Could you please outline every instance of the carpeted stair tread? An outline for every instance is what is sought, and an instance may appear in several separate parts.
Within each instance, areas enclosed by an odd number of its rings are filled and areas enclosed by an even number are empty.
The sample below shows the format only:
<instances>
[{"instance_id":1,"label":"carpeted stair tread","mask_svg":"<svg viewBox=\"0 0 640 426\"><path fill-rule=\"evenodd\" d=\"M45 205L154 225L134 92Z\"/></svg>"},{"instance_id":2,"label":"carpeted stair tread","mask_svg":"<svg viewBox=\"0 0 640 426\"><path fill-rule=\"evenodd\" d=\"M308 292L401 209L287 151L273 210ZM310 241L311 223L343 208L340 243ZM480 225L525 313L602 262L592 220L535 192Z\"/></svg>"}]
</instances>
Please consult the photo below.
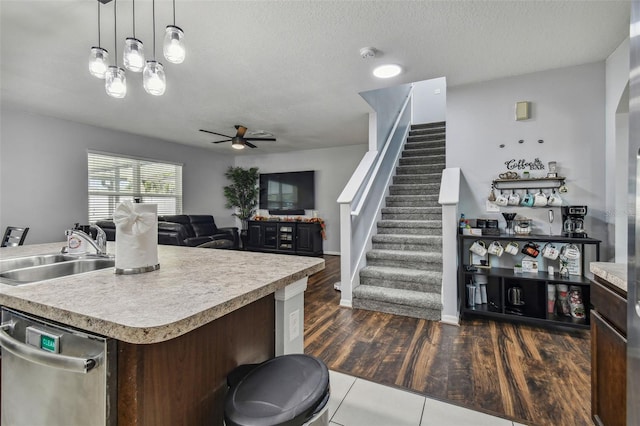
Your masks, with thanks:
<instances>
[{"instance_id":1,"label":"carpeted stair tread","mask_svg":"<svg viewBox=\"0 0 640 426\"><path fill-rule=\"evenodd\" d=\"M382 220L377 222L377 226L380 228L441 228L442 224L442 220Z\"/></svg>"},{"instance_id":2,"label":"carpeted stair tread","mask_svg":"<svg viewBox=\"0 0 640 426\"><path fill-rule=\"evenodd\" d=\"M373 236L372 239L373 242L379 242L402 243L402 242L414 244L431 245L442 245L442 236L424 235L413 235L391 234L385 234L381 235L379 234Z\"/></svg>"},{"instance_id":3,"label":"carpeted stair tread","mask_svg":"<svg viewBox=\"0 0 640 426\"><path fill-rule=\"evenodd\" d=\"M384 207L382 209L382 213L424 213L434 213L441 214L441 207Z\"/></svg>"},{"instance_id":4,"label":"carpeted stair tread","mask_svg":"<svg viewBox=\"0 0 640 426\"><path fill-rule=\"evenodd\" d=\"M384 261L399 262L399 263L391 265L385 265L379 264L379 266L395 266L393 267L403 266L403 262L420 262L424 264L418 269L427 270L430 263L442 263L442 252L425 252L411 251L389 250L374 249L367 252L367 259Z\"/></svg>"},{"instance_id":5,"label":"carpeted stair tread","mask_svg":"<svg viewBox=\"0 0 640 426\"><path fill-rule=\"evenodd\" d=\"M432 194L428 195L427 194L423 195L393 195L387 196L385 200L387 207L409 207L413 206L418 207L439 207L439 194Z\"/></svg>"},{"instance_id":6,"label":"carpeted stair tread","mask_svg":"<svg viewBox=\"0 0 640 426\"><path fill-rule=\"evenodd\" d=\"M439 193L440 188L439 184L432 183L430 184L393 184L389 186L389 191L390 195L420 195L432 193Z\"/></svg>"},{"instance_id":7,"label":"carpeted stair tread","mask_svg":"<svg viewBox=\"0 0 640 426\"><path fill-rule=\"evenodd\" d=\"M410 153L411 151L418 150L441 147L446 145L444 140L431 140L429 141L414 141L405 144L404 148L403 153Z\"/></svg>"},{"instance_id":8,"label":"carpeted stair tread","mask_svg":"<svg viewBox=\"0 0 640 426\"><path fill-rule=\"evenodd\" d=\"M428 129L436 127L443 127L447 126L445 121L441 121L439 122L422 123L418 124L412 124L411 127L412 130L424 129Z\"/></svg>"},{"instance_id":9,"label":"carpeted stair tread","mask_svg":"<svg viewBox=\"0 0 640 426\"><path fill-rule=\"evenodd\" d=\"M420 156L414 156L402 158L399 159L399 165L403 166L406 165L426 165L431 164L431 155L445 155L445 148L443 147L441 148L437 148L427 149L432 152L428 155Z\"/></svg>"},{"instance_id":10,"label":"carpeted stair tread","mask_svg":"<svg viewBox=\"0 0 640 426\"><path fill-rule=\"evenodd\" d=\"M361 271L359 276L363 277L381 279L400 279L398 280L420 283L432 281L441 281L442 277L442 272L438 271L420 270L394 267L376 266L366 266Z\"/></svg>"},{"instance_id":11,"label":"carpeted stair tread","mask_svg":"<svg viewBox=\"0 0 640 426\"><path fill-rule=\"evenodd\" d=\"M410 174L400 174L393 176L393 184L437 184L439 187L442 177L442 172L436 173Z\"/></svg>"},{"instance_id":12,"label":"carpeted stair tread","mask_svg":"<svg viewBox=\"0 0 640 426\"><path fill-rule=\"evenodd\" d=\"M368 310L402 316L434 321L441 321L441 308L434 309L428 308L402 305L374 300L358 298L354 294L353 304L353 308Z\"/></svg>"},{"instance_id":13,"label":"carpeted stair tread","mask_svg":"<svg viewBox=\"0 0 640 426\"><path fill-rule=\"evenodd\" d=\"M436 293L414 291L410 290L397 289L374 286L360 285L354 289L354 295L359 299L365 299L399 305L441 310L442 306L441 295Z\"/></svg>"},{"instance_id":14,"label":"carpeted stair tread","mask_svg":"<svg viewBox=\"0 0 640 426\"><path fill-rule=\"evenodd\" d=\"M433 151L441 149L445 147L444 142L440 148L440 146L436 146L418 147L414 149L404 150L401 156L401 159L419 157L423 157L431 155Z\"/></svg>"}]
</instances>

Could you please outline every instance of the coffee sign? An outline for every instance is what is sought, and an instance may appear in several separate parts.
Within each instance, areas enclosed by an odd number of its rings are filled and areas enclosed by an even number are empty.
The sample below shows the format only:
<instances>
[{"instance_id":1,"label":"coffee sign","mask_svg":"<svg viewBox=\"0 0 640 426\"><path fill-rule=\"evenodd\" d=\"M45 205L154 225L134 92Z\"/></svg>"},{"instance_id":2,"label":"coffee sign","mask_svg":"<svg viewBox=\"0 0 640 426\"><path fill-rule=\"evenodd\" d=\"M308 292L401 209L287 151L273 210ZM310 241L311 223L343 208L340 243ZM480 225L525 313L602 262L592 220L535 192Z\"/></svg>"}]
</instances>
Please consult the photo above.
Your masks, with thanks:
<instances>
[{"instance_id":1,"label":"coffee sign","mask_svg":"<svg viewBox=\"0 0 640 426\"><path fill-rule=\"evenodd\" d=\"M514 159L506 161L505 164L508 170L521 170L525 169L534 170L544 170L545 168L544 164L538 159L540 158L536 158L532 161L527 161L524 159Z\"/></svg>"}]
</instances>

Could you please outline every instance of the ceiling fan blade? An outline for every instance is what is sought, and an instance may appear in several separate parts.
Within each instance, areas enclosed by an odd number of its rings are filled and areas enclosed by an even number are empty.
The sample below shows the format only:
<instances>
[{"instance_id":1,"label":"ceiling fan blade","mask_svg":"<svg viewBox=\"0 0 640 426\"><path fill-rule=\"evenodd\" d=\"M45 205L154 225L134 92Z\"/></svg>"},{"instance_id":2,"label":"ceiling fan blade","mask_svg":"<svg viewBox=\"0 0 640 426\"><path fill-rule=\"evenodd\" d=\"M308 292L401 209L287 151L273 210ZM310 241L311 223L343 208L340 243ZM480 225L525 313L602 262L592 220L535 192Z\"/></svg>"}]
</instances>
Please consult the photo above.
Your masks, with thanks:
<instances>
[{"instance_id":1,"label":"ceiling fan blade","mask_svg":"<svg viewBox=\"0 0 640 426\"><path fill-rule=\"evenodd\" d=\"M202 129L199 129L199 131L216 135L228 138L231 138L231 136L226 135L215 132Z\"/></svg>"},{"instance_id":2,"label":"ceiling fan blade","mask_svg":"<svg viewBox=\"0 0 640 426\"><path fill-rule=\"evenodd\" d=\"M276 139L274 138L244 138L245 140L252 141L276 141Z\"/></svg>"},{"instance_id":3,"label":"ceiling fan blade","mask_svg":"<svg viewBox=\"0 0 640 426\"><path fill-rule=\"evenodd\" d=\"M236 135L237 137L244 138L244 136L247 130L247 128L241 125L237 125L233 126L237 129L237 133Z\"/></svg>"},{"instance_id":4,"label":"ceiling fan blade","mask_svg":"<svg viewBox=\"0 0 640 426\"><path fill-rule=\"evenodd\" d=\"M216 143L230 142L231 140L232 139L228 139L224 140L216 141L212 142L213 143L218 144Z\"/></svg>"},{"instance_id":5,"label":"ceiling fan blade","mask_svg":"<svg viewBox=\"0 0 640 426\"><path fill-rule=\"evenodd\" d=\"M251 148L257 148L256 145L253 144L249 142L245 139L245 145L250 147Z\"/></svg>"}]
</instances>

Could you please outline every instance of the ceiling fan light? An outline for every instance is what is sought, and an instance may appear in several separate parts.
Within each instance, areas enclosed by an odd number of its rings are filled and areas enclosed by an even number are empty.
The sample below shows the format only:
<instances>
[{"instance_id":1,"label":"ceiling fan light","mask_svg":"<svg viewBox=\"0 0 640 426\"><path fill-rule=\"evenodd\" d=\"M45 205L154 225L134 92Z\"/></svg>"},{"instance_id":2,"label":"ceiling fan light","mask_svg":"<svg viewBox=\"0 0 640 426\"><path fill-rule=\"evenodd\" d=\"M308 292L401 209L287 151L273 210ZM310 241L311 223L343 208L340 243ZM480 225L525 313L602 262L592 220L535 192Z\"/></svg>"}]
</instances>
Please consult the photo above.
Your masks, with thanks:
<instances>
[{"instance_id":1,"label":"ceiling fan light","mask_svg":"<svg viewBox=\"0 0 640 426\"><path fill-rule=\"evenodd\" d=\"M385 64L387 65L382 65L378 67L373 70L373 76L380 78L390 78L394 77L398 75L402 72L402 68L398 65L394 64Z\"/></svg>"},{"instance_id":2,"label":"ceiling fan light","mask_svg":"<svg viewBox=\"0 0 640 426\"><path fill-rule=\"evenodd\" d=\"M240 150L245 148L245 145L242 139L238 137L233 137L232 140L232 148Z\"/></svg>"},{"instance_id":3,"label":"ceiling fan light","mask_svg":"<svg viewBox=\"0 0 640 426\"><path fill-rule=\"evenodd\" d=\"M92 47L90 52L89 63L89 68L90 74L97 78L104 79L107 70L108 56L109 56L107 50L100 47Z\"/></svg>"},{"instance_id":4,"label":"ceiling fan light","mask_svg":"<svg viewBox=\"0 0 640 426\"><path fill-rule=\"evenodd\" d=\"M124 98L127 92L126 79L125 73L123 69L116 66L109 66L105 74L105 89L108 95L114 98Z\"/></svg>"},{"instance_id":5,"label":"ceiling fan light","mask_svg":"<svg viewBox=\"0 0 640 426\"><path fill-rule=\"evenodd\" d=\"M166 87L166 79L164 69L162 64L156 61L147 61L143 73L143 86L146 92L155 96L160 96L164 94Z\"/></svg>"},{"instance_id":6,"label":"ceiling fan light","mask_svg":"<svg viewBox=\"0 0 640 426\"><path fill-rule=\"evenodd\" d=\"M163 52L166 59L172 63L179 64L184 61L186 53L184 42L184 33L182 29L173 25L168 25L166 28L163 47Z\"/></svg>"},{"instance_id":7,"label":"ceiling fan light","mask_svg":"<svg viewBox=\"0 0 640 426\"><path fill-rule=\"evenodd\" d=\"M145 62L144 49L143 43L139 40L135 38L130 37L125 39L125 47L123 55L124 66L129 70L133 72L142 72L145 66Z\"/></svg>"}]
</instances>

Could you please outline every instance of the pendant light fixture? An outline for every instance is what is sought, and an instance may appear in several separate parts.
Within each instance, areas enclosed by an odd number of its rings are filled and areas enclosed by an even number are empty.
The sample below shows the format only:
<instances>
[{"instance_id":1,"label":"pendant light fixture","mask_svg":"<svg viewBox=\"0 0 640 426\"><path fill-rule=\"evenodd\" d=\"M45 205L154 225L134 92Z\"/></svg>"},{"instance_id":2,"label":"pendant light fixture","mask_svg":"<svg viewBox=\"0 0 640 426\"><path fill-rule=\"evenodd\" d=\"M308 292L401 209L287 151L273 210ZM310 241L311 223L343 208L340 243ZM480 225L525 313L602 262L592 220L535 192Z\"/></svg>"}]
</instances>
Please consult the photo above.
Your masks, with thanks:
<instances>
[{"instance_id":1,"label":"pendant light fixture","mask_svg":"<svg viewBox=\"0 0 640 426\"><path fill-rule=\"evenodd\" d=\"M100 3L101 2L97 1L98 7L98 46L92 47L90 51L89 66L89 70L92 75L98 78L103 79L105 78L105 73L107 69L108 56L108 51L101 47L101 40L100 17Z\"/></svg>"},{"instance_id":2,"label":"pendant light fixture","mask_svg":"<svg viewBox=\"0 0 640 426\"><path fill-rule=\"evenodd\" d=\"M136 38L135 25L135 0L133 0L132 8L133 22L133 37L129 37L125 39L125 46L123 54L123 61L125 68L133 72L142 72L145 65L144 48L142 41Z\"/></svg>"},{"instance_id":3,"label":"pendant light fixture","mask_svg":"<svg viewBox=\"0 0 640 426\"><path fill-rule=\"evenodd\" d=\"M114 0L114 50L115 66L109 66L106 73L105 82L105 89L108 95L117 98L124 98L127 92L126 79L124 69L118 67L117 60L118 57L117 52L117 0Z\"/></svg>"},{"instance_id":4,"label":"pendant light fixture","mask_svg":"<svg viewBox=\"0 0 640 426\"><path fill-rule=\"evenodd\" d=\"M156 50L155 18L155 0L152 0L152 7L153 39L153 60L147 61L143 72L143 86L146 92L155 96L160 96L164 94L166 87L166 80L163 65L155 60Z\"/></svg>"},{"instance_id":5,"label":"pendant light fixture","mask_svg":"<svg viewBox=\"0 0 640 426\"><path fill-rule=\"evenodd\" d=\"M183 30L175 25L175 0L172 0L173 6L173 25L166 26L163 48L164 57L171 63L179 64L184 61L186 53L184 43L184 34Z\"/></svg>"}]
</instances>

